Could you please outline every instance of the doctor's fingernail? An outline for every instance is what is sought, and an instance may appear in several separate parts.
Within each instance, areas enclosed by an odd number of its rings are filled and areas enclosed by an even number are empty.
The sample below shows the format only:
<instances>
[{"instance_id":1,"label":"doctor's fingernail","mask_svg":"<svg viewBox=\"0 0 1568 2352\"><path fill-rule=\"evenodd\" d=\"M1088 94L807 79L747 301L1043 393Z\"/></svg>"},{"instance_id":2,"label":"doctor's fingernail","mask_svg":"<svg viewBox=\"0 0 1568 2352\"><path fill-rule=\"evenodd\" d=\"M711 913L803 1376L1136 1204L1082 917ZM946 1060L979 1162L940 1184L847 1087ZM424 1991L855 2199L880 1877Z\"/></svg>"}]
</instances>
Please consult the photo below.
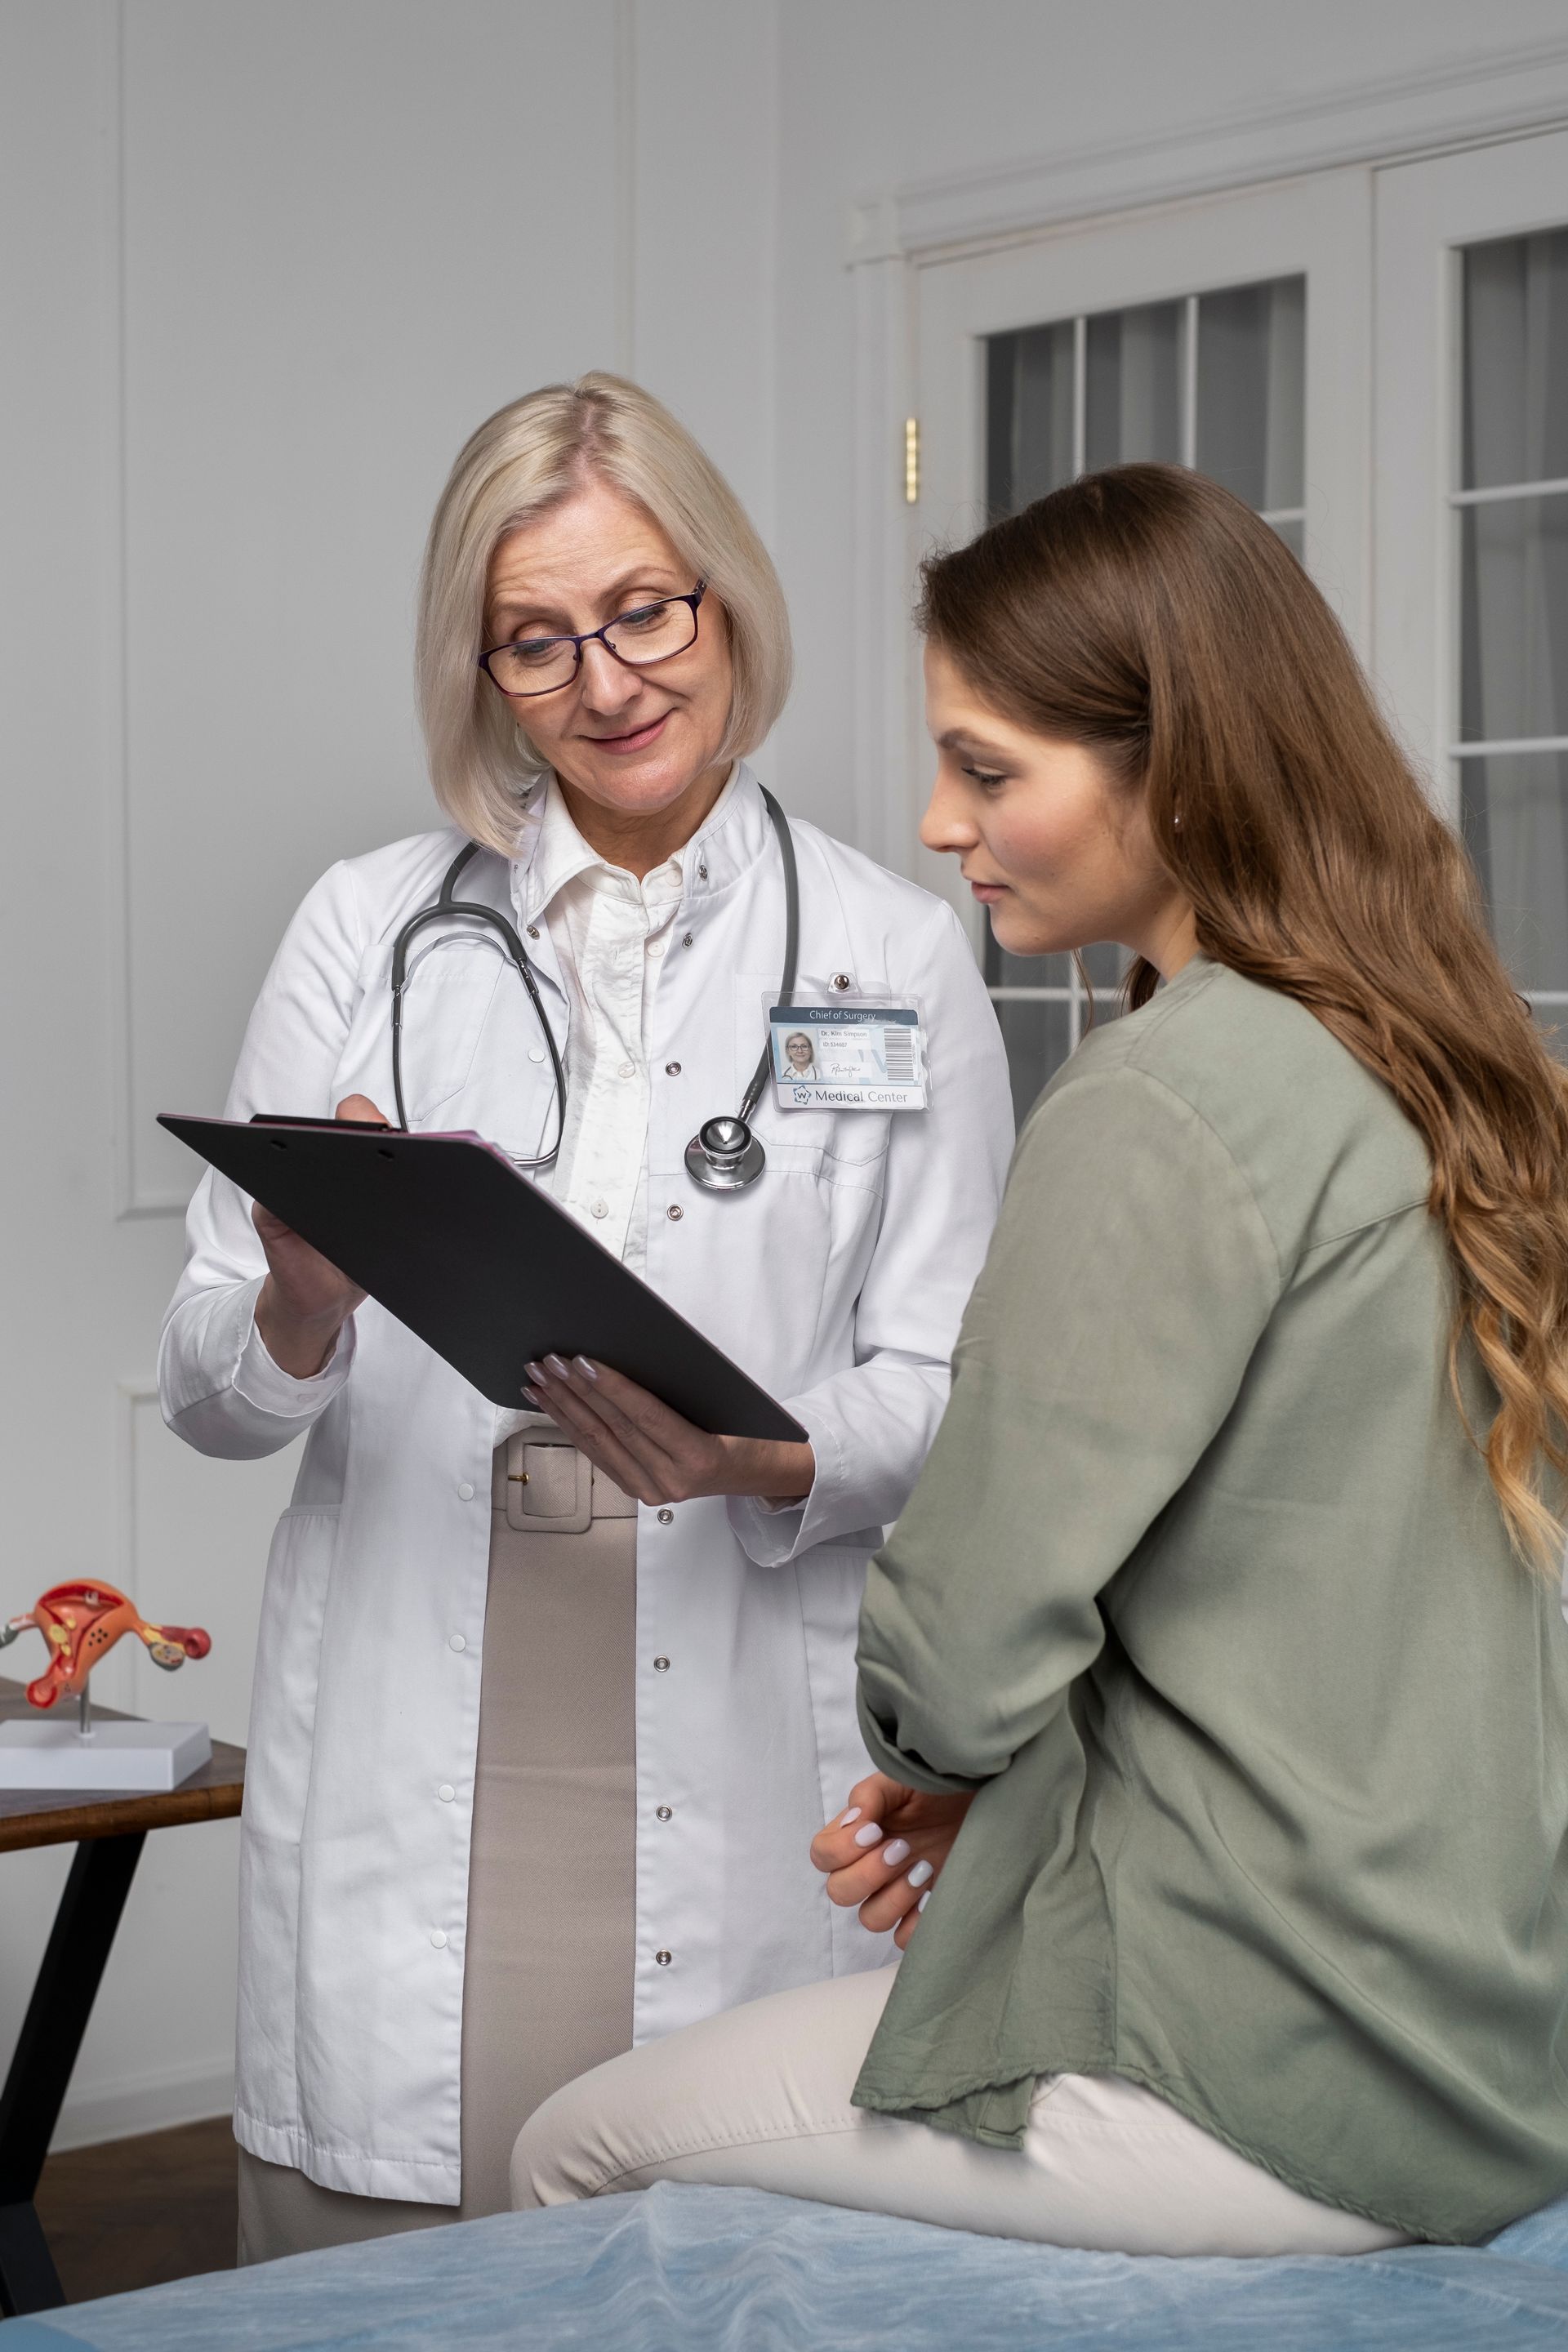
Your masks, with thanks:
<instances>
[{"instance_id":1,"label":"doctor's fingernail","mask_svg":"<svg viewBox=\"0 0 1568 2352\"><path fill-rule=\"evenodd\" d=\"M590 1361L582 1356L577 1356L573 1360L573 1369L584 1380L591 1383L596 1382L599 1375Z\"/></svg>"},{"instance_id":2,"label":"doctor's fingernail","mask_svg":"<svg viewBox=\"0 0 1568 2352\"><path fill-rule=\"evenodd\" d=\"M521 1391L524 1402L534 1408L542 1410L545 1401L537 1390L531 1386L525 1386Z\"/></svg>"},{"instance_id":3,"label":"doctor's fingernail","mask_svg":"<svg viewBox=\"0 0 1568 2352\"><path fill-rule=\"evenodd\" d=\"M536 1361L530 1361L525 1364L525 1372L529 1381L536 1384L542 1381L544 1377L543 1368Z\"/></svg>"},{"instance_id":4,"label":"doctor's fingernail","mask_svg":"<svg viewBox=\"0 0 1568 2352\"><path fill-rule=\"evenodd\" d=\"M833 1827L839 1828L846 1827L860 1818L862 1809L857 1806L849 1809L844 1812L835 1823Z\"/></svg>"},{"instance_id":5,"label":"doctor's fingernail","mask_svg":"<svg viewBox=\"0 0 1568 2352\"><path fill-rule=\"evenodd\" d=\"M918 1911L923 1913L930 1899L931 1889L929 1889L921 1895L917 1906Z\"/></svg>"},{"instance_id":6,"label":"doctor's fingernail","mask_svg":"<svg viewBox=\"0 0 1568 2352\"><path fill-rule=\"evenodd\" d=\"M921 1860L908 1873L908 1881L911 1887L921 1887L933 1874L933 1868L929 1861Z\"/></svg>"},{"instance_id":7,"label":"doctor's fingernail","mask_svg":"<svg viewBox=\"0 0 1568 2352\"><path fill-rule=\"evenodd\" d=\"M550 1374L557 1380L565 1381L569 1376L569 1369L565 1361L559 1355L552 1354L545 1359L545 1368Z\"/></svg>"},{"instance_id":8,"label":"doctor's fingernail","mask_svg":"<svg viewBox=\"0 0 1568 2352\"><path fill-rule=\"evenodd\" d=\"M883 1847L880 1858L890 1866L896 1866L904 1861L910 1850L908 1842L900 1838L895 1838Z\"/></svg>"},{"instance_id":9,"label":"doctor's fingernail","mask_svg":"<svg viewBox=\"0 0 1568 2352\"><path fill-rule=\"evenodd\" d=\"M868 1822L855 1832L854 1843L858 1846L868 1846L879 1843L884 1834L879 1824L875 1822Z\"/></svg>"}]
</instances>

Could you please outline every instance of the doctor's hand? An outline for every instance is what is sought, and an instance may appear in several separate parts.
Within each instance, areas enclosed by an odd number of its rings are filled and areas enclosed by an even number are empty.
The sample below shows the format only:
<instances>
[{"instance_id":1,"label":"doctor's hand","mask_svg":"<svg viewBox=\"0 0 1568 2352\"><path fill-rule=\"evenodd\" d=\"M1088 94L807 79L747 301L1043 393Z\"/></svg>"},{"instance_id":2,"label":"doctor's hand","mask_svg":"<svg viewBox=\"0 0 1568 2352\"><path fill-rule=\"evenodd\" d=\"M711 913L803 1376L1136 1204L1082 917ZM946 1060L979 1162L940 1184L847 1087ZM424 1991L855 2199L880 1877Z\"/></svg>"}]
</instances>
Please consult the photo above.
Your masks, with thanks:
<instances>
[{"instance_id":1,"label":"doctor's hand","mask_svg":"<svg viewBox=\"0 0 1568 2352\"><path fill-rule=\"evenodd\" d=\"M527 1367L532 1386L523 1393L529 1402L550 1417L624 1492L647 1504L671 1503L718 1495L756 1496L783 1504L808 1495L816 1475L813 1449L805 1443L765 1441L706 1433L642 1387L609 1368L579 1356L570 1360L553 1355Z\"/></svg>"},{"instance_id":2,"label":"doctor's hand","mask_svg":"<svg viewBox=\"0 0 1568 2352\"><path fill-rule=\"evenodd\" d=\"M813 1839L810 1859L826 1875L828 1898L841 1906L858 1906L861 1924L875 1934L895 1929L894 1940L900 1949L908 1946L929 1893L952 1846L973 1799L971 1794L932 1794L897 1782L885 1774L872 1773L850 1790L848 1807Z\"/></svg>"},{"instance_id":3,"label":"doctor's hand","mask_svg":"<svg viewBox=\"0 0 1568 2352\"><path fill-rule=\"evenodd\" d=\"M280 1370L297 1379L310 1378L322 1370L333 1353L340 1329L366 1295L283 1222L257 1203L252 1217L268 1259L268 1273L256 1303L255 1323L268 1354ZM386 1124L384 1116L368 1097L355 1094L340 1102L335 1116L342 1121Z\"/></svg>"}]
</instances>

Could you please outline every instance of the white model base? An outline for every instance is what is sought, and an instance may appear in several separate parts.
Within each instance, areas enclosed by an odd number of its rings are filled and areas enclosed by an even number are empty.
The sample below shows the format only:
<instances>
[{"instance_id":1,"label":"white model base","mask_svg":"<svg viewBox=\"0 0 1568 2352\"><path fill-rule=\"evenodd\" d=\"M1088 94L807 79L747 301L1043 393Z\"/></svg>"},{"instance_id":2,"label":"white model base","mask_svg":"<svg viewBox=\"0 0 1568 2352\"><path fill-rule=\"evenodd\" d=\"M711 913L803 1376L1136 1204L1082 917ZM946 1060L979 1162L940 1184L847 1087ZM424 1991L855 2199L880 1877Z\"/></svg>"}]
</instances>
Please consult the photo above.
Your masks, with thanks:
<instances>
[{"instance_id":1,"label":"white model base","mask_svg":"<svg viewBox=\"0 0 1568 2352\"><path fill-rule=\"evenodd\" d=\"M83 1738L72 1718L58 1720L0 1721L0 1790L165 1791L174 1790L211 1759L211 1740L206 1724L103 1719Z\"/></svg>"}]
</instances>

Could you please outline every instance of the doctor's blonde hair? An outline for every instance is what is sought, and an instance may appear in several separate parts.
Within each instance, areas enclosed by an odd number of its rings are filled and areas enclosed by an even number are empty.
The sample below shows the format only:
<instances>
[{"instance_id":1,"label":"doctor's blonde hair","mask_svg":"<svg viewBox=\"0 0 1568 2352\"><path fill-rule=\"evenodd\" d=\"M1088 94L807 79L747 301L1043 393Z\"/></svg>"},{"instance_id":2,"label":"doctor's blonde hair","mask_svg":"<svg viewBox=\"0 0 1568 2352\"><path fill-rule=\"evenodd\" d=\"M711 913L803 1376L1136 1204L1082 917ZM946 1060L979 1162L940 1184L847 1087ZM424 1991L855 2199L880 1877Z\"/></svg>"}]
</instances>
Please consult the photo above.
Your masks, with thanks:
<instances>
[{"instance_id":1,"label":"doctor's blonde hair","mask_svg":"<svg viewBox=\"0 0 1568 2352\"><path fill-rule=\"evenodd\" d=\"M435 512L422 570L416 643L416 687L434 790L443 809L470 838L508 856L515 850L523 801L546 767L510 706L480 671L486 587L493 551L508 533L564 499L588 478L608 482L641 505L666 534L693 576L710 583L703 620L721 606L730 640L734 688L721 761L746 754L767 736L787 697L793 663L787 611L773 562L729 485L689 434L657 399L624 378L595 371L572 383L545 386L509 404L480 425L459 454Z\"/></svg>"}]
</instances>

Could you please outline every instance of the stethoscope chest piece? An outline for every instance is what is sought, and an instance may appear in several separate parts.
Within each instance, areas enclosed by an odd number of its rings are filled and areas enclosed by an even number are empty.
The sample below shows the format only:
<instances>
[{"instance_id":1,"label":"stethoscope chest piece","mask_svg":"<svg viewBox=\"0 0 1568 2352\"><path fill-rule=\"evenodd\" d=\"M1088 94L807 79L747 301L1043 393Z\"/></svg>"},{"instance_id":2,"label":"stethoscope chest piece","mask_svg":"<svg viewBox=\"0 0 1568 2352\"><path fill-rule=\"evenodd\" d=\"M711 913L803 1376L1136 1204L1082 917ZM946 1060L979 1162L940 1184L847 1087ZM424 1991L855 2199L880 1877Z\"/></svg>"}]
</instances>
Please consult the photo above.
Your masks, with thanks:
<instances>
[{"instance_id":1,"label":"stethoscope chest piece","mask_svg":"<svg viewBox=\"0 0 1568 2352\"><path fill-rule=\"evenodd\" d=\"M685 1163L689 1175L700 1188L716 1192L737 1191L751 1185L762 1172L765 1158L763 1147L743 1118L725 1115L708 1120L685 1149Z\"/></svg>"}]
</instances>

